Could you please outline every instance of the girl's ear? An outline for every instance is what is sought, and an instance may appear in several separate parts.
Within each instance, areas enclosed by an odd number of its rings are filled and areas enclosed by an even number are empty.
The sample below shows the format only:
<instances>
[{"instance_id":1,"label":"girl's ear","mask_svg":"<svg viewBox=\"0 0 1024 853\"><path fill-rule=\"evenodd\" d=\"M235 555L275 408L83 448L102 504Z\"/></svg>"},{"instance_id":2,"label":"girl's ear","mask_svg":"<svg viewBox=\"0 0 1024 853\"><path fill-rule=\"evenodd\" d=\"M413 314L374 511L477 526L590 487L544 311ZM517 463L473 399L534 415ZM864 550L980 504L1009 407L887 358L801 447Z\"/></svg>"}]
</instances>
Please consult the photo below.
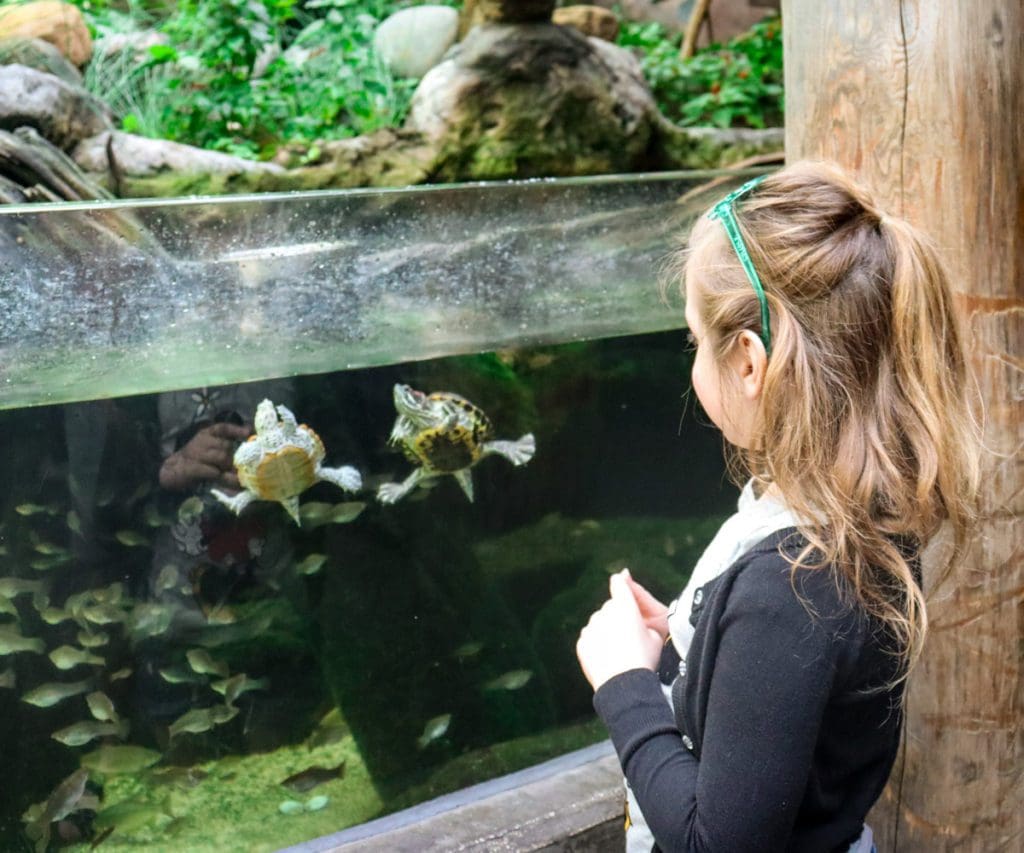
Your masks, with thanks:
<instances>
[{"instance_id":1,"label":"girl's ear","mask_svg":"<svg viewBox=\"0 0 1024 853\"><path fill-rule=\"evenodd\" d=\"M747 400L756 401L760 398L767 368L767 354L763 342L760 337L751 331L745 330L739 334L730 366L735 372L741 392Z\"/></svg>"}]
</instances>

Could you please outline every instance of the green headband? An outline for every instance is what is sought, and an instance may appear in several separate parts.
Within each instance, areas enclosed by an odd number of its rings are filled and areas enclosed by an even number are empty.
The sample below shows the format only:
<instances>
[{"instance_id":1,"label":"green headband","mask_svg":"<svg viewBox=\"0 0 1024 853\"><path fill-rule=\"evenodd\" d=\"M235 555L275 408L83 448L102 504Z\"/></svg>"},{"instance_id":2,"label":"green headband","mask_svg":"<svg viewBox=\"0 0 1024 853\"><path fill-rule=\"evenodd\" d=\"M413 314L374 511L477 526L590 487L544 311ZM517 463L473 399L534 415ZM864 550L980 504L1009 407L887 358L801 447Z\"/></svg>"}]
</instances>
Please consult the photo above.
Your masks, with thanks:
<instances>
[{"instance_id":1,"label":"green headband","mask_svg":"<svg viewBox=\"0 0 1024 853\"><path fill-rule=\"evenodd\" d=\"M710 219L721 221L732 246L760 303L761 321L761 337L768 355L771 355L771 344L770 321L767 299L764 290L742 238L734 212L734 202L759 184L768 175L762 175L743 184L716 204L708 215Z\"/></svg>"}]
</instances>

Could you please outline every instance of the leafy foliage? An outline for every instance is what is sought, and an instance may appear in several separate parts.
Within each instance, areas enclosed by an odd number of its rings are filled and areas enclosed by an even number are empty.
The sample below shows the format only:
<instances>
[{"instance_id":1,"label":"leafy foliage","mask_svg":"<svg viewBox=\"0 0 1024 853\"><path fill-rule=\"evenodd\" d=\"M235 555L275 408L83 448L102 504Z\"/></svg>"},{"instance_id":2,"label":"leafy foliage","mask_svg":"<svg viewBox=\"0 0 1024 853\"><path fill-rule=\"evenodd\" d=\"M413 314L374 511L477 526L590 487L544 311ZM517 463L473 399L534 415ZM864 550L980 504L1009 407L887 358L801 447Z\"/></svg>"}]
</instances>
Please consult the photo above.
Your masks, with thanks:
<instances>
[{"instance_id":1,"label":"leafy foliage","mask_svg":"<svg viewBox=\"0 0 1024 853\"><path fill-rule=\"evenodd\" d=\"M112 106L126 130L251 157L270 157L280 145L348 137L399 124L407 111L416 80L395 78L373 52L372 35L380 19L411 3L392 0L234 0L179 0L169 18L148 22L144 11L136 7L129 19L115 13L100 0L89 0L95 27L100 33L137 28L152 22L167 39L167 44L150 47L142 62L132 62L121 53L100 54L91 62L88 84Z\"/></svg>"},{"instance_id":2,"label":"leafy foliage","mask_svg":"<svg viewBox=\"0 0 1024 853\"><path fill-rule=\"evenodd\" d=\"M668 38L663 27L657 23L637 24L623 21L618 44L640 52L643 70L661 110L671 119L683 125L747 126L760 128L782 124L783 111L782 43L780 18L773 15L725 45L713 44L686 61L679 58L679 36Z\"/></svg>"}]
</instances>

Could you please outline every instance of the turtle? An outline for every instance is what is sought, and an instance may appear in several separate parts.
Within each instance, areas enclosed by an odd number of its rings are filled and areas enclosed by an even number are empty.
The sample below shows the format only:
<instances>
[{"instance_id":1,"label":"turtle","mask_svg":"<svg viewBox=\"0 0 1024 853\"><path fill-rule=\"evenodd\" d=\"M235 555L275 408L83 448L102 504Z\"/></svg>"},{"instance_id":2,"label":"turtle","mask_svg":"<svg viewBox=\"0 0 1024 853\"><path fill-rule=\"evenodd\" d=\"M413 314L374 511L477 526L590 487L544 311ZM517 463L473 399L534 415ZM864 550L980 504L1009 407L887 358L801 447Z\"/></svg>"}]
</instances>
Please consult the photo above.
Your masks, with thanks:
<instances>
[{"instance_id":1,"label":"turtle","mask_svg":"<svg viewBox=\"0 0 1024 853\"><path fill-rule=\"evenodd\" d=\"M318 481L330 482L347 491L354 492L361 488L362 482L359 472L353 467L328 468L320 466L326 452L319 436L307 425L298 423L293 413L285 405L277 405L265 398L257 407L254 419L255 433L237 448L233 460L243 490L232 496L215 489L211 493L237 515L254 500L278 501L300 526L298 495Z\"/></svg>"},{"instance_id":2,"label":"turtle","mask_svg":"<svg viewBox=\"0 0 1024 853\"><path fill-rule=\"evenodd\" d=\"M377 497L383 504L393 504L426 480L449 474L455 478L471 502L474 496L470 468L484 456L498 454L518 467L528 462L535 454L535 438L529 432L515 441L492 440L493 428L488 416L477 406L458 394L442 391L428 394L399 383L393 389L394 404L398 414L388 442L400 447L411 463L419 465L402 483L384 483L378 488Z\"/></svg>"}]
</instances>

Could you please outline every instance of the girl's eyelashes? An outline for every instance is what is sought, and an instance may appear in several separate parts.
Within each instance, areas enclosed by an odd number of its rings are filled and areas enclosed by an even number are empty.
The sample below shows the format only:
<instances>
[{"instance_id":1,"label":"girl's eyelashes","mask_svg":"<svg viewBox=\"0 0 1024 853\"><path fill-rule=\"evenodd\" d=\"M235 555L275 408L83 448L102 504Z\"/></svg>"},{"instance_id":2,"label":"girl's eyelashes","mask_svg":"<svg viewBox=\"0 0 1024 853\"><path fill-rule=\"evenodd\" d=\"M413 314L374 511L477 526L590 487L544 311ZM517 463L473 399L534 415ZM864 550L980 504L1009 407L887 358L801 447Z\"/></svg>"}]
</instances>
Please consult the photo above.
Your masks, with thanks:
<instances>
[{"instance_id":1,"label":"girl's eyelashes","mask_svg":"<svg viewBox=\"0 0 1024 853\"><path fill-rule=\"evenodd\" d=\"M687 331L685 336L686 342L686 346L688 350L693 351L697 349L698 343L696 338L691 331Z\"/></svg>"}]
</instances>

